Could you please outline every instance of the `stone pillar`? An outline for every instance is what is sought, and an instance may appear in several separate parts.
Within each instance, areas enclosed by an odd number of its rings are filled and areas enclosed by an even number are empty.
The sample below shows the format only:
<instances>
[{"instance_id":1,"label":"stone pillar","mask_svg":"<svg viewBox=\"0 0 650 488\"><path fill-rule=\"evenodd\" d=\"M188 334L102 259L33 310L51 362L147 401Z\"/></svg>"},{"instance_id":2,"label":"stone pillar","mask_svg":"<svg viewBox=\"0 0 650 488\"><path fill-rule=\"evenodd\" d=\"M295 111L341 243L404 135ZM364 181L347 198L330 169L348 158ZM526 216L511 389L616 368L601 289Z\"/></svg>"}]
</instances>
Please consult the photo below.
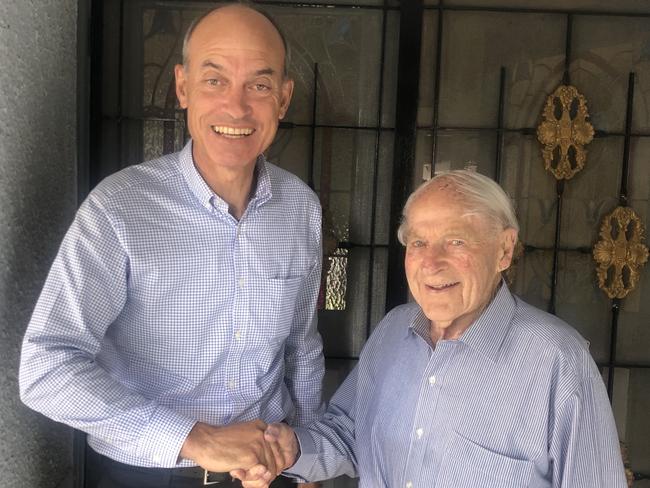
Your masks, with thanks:
<instances>
[{"instance_id":1,"label":"stone pillar","mask_svg":"<svg viewBox=\"0 0 650 488\"><path fill-rule=\"evenodd\" d=\"M77 92L76 88L77 66L77 0L40 0L36 2L12 0L0 2L0 372L0 460L1 486L5 488L58 487L70 475L72 456L71 430L28 410L19 400L17 378L21 341L35 303L61 239L76 210Z\"/></svg>"}]
</instances>

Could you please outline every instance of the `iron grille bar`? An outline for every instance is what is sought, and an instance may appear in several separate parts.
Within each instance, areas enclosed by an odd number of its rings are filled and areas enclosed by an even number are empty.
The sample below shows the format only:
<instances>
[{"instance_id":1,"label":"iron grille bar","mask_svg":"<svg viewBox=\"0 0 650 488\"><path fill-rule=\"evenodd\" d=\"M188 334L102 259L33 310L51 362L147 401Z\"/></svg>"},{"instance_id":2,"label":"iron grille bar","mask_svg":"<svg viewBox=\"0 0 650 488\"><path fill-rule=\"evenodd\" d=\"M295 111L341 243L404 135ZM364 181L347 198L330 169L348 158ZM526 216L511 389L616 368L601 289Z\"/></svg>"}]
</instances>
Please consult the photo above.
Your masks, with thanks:
<instances>
[{"instance_id":1,"label":"iron grille bar","mask_svg":"<svg viewBox=\"0 0 650 488\"><path fill-rule=\"evenodd\" d=\"M314 65L313 92L312 111L312 123L310 127L311 131L310 151L311 157L308 169L308 185L312 190L315 189L314 180L315 150L316 126L318 91L318 78L319 72L317 61Z\"/></svg>"},{"instance_id":2,"label":"iron grille bar","mask_svg":"<svg viewBox=\"0 0 650 488\"><path fill-rule=\"evenodd\" d=\"M382 5L378 4L374 5L370 4L366 5L354 3L347 3L343 2L339 3L309 2L294 2L275 0L254 0L253 3L257 5L304 8L322 8L331 9L335 8L346 9L384 10L399 10L399 6ZM215 0L192 0L196 3L205 3L209 5L206 8L215 6ZM183 4L183 0L177 0L176 4Z\"/></svg>"},{"instance_id":3,"label":"iron grille bar","mask_svg":"<svg viewBox=\"0 0 650 488\"><path fill-rule=\"evenodd\" d=\"M495 181L500 183L501 179L502 147L504 141L503 132L503 117L505 100L504 99L506 70L503 65L500 69L500 81L498 105L497 128L495 163Z\"/></svg>"},{"instance_id":4,"label":"iron grille bar","mask_svg":"<svg viewBox=\"0 0 650 488\"><path fill-rule=\"evenodd\" d=\"M542 8L507 7L489 6L481 6L477 5L471 6L467 5L447 6L443 6L441 1L441 5L432 5L423 7L427 10L466 11L488 12L507 13L552 14L565 14L591 16L624 17L650 17L650 12L642 12L626 11L614 12L583 9L564 9Z\"/></svg>"},{"instance_id":5,"label":"iron grille bar","mask_svg":"<svg viewBox=\"0 0 650 488\"><path fill-rule=\"evenodd\" d=\"M556 181L556 218L555 233L551 279L551 294L548 309L550 313L555 314L556 310L559 249L561 237L561 222L564 187L564 180L561 179ZM569 12L566 21L565 52L565 59L563 79L563 83L567 85L570 84L570 77L569 68L571 61L570 57L571 53L571 44L573 17Z\"/></svg>"},{"instance_id":6,"label":"iron grille bar","mask_svg":"<svg viewBox=\"0 0 650 488\"><path fill-rule=\"evenodd\" d=\"M366 339L370 336L372 321L372 305L375 256L375 234L376 226L375 224L378 189L378 179L380 152L381 136L381 130L377 129L375 135L375 147L373 167L372 199L370 220L370 239L368 281L366 303L367 307L366 314ZM376 126L380 128L382 124L383 108L384 74L387 19L387 12L385 9L382 14L382 39L380 51L379 83L378 92L378 105ZM387 7L387 0L382 3Z\"/></svg>"},{"instance_id":7,"label":"iron grille bar","mask_svg":"<svg viewBox=\"0 0 650 488\"><path fill-rule=\"evenodd\" d=\"M611 403L613 397L614 377L616 358L618 323L620 308L620 299L614 298L611 305L612 315L612 319L610 333L610 338L609 359L607 364L608 372L607 391Z\"/></svg>"},{"instance_id":8,"label":"iron grille bar","mask_svg":"<svg viewBox=\"0 0 650 488\"><path fill-rule=\"evenodd\" d=\"M353 3L335 3L307 2L295 3L283 1L267 0L269 1L261 0L256 0L257 5L258 4L288 7L305 8L349 9L385 10L393 10L398 11L400 6L388 6L385 2L381 5L361 5ZM203 0L207 2L212 0Z\"/></svg>"},{"instance_id":9,"label":"iron grille bar","mask_svg":"<svg viewBox=\"0 0 650 488\"><path fill-rule=\"evenodd\" d=\"M417 126L416 130L428 130L440 132L470 131L485 132L519 133L523 135L536 135L536 128L476 127L478 126ZM395 127L385 126L365 126L334 124L311 124L295 123L288 121L282 121L279 125L279 129L310 128L327 128L345 130L360 130L390 132L395 131ZM102 116L102 121L113 121L120 122L124 120L147 121L172 122L177 122L175 119L166 117L146 116L141 117L124 115L119 117L109 116ZM626 132L613 132L595 129L594 138L613 137L624 137ZM637 138L650 137L650 132L630 132L630 136ZM179 112L185 113L185 110Z\"/></svg>"},{"instance_id":10,"label":"iron grille bar","mask_svg":"<svg viewBox=\"0 0 650 488\"><path fill-rule=\"evenodd\" d=\"M437 20L436 51L436 63L434 77L434 86L433 115L432 126L433 131L432 138L432 152L431 156L432 170L433 175L435 172L435 167L437 160L437 153L438 145L437 145L439 126L439 111L440 89L441 70L442 62L441 58L442 54L443 30L443 12L439 10ZM443 1L441 0L441 6Z\"/></svg>"},{"instance_id":11,"label":"iron grille bar","mask_svg":"<svg viewBox=\"0 0 650 488\"><path fill-rule=\"evenodd\" d=\"M439 132L447 131L446 132L462 131L491 132L520 133L523 135L536 135L536 128L510 128L466 126L418 126L417 130L436 130ZM624 137L626 132L612 132L596 129L594 136L595 138L610 137ZM632 132L629 134L633 137L650 137L650 132Z\"/></svg>"},{"instance_id":12,"label":"iron grille bar","mask_svg":"<svg viewBox=\"0 0 650 488\"><path fill-rule=\"evenodd\" d=\"M551 276L551 294L548 309L549 313L555 314L556 310L557 275L560 244L560 238L561 222L563 198L564 184L564 180L558 180L556 184L556 215L555 236L553 250L553 260Z\"/></svg>"},{"instance_id":13,"label":"iron grille bar","mask_svg":"<svg viewBox=\"0 0 650 488\"><path fill-rule=\"evenodd\" d=\"M622 166L621 184L619 200L621 205L627 206L628 198L629 161L630 151L630 147L632 132L633 101L634 97L635 73L631 72L628 79L628 87L626 111L626 122L624 136L623 167Z\"/></svg>"},{"instance_id":14,"label":"iron grille bar","mask_svg":"<svg viewBox=\"0 0 650 488\"><path fill-rule=\"evenodd\" d=\"M397 239L395 231L399 224L402 207L410 190L415 159L415 149L420 57L421 49L421 30L423 10L422 0L413 0L401 3L397 92L394 151L393 189L391 197L391 204L388 273L392 278L387 284L386 307L390 309L397 305L405 302L407 298L407 289L403 266L403 249Z\"/></svg>"},{"instance_id":15,"label":"iron grille bar","mask_svg":"<svg viewBox=\"0 0 650 488\"><path fill-rule=\"evenodd\" d=\"M373 242L369 244L357 243L349 241L340 241L338 244L338 248L342 249L365 248L381 248L386 249L390 246L387 244L378 244Z\"/></svg>"},{"instance_id":16,"label":"iron grille bar","mask_svg":"<svg viewBox=\"0 0 650 488\"><path fill-rule=\"evenodd\" d=\"M619 204L622 206L627 206L628 198L628 190L627 186L629 175L629 162L632 118L633 112L635 73L629 73L628 82L626 113L626 118L625 133L620 191L619 192ZM611 402L613 397L614 383L614 377L618 336L618 322L621 305L621 300L618 298L613 298L611 304L612 316L610 334L610 342L608 368L607 392Z\"/></svg>"},{"instance_id":17,"label":"iron grille bar","mask_svg":"<svg viewBox=\"0 0 650 488\"><path fill-rule=\"evenodd\" d=\"M614 361L613 363L605 362L597 362L597 366L601 368L610 367L611 364L614 368L635 369L650 369L650 364L646 363L631 362L619 361Z\"/></svg>"},{"instance_id":18,"label":"iron grille bar","mask_svg":"<svg viewBox=\"0 0 650 488\"><path fill-rule=\"evenodd\" d=\"M563 83L566 85L570 85L570 76L569 72L571 59L571 43L572 39L573 17L570 13L567 16L566 28L565 45L565 59L563 79Z\"/></svg>"},{"instance_id":19,"label":"iron grille bar","mask_svg":"<svg viewBox=\"0 0 650 488\"><path fill-rule=\"evenodd\" d=\"M592 247L576 247L572 248L559 246L557 251L564 252L577 252L585 254L592 254ZM555 249L555 247L545 247L541 246L525 245L524 250L525 252L540 251L550 251Z\"/></svg>"},{"instance_id":20,"label":"iron grille bar","mask_svg":"<svg viewBox=\"0 0 650 488\"><path fill-rule=\"evenodd\" d=\"M568 14L590 16L635 17L650 17L650 12L621 11L617 12L602 11L586 9L564 9L542 8L507 7L472 5L474 6L466 5L450 6L444 5L442 0L439 5L429 5L422 7L426 10L451 11L471 11L486 12L509 13L552 14ZM285 1L271 0L256 0L255 3L261 5L281 6L285 7L306 8L349 9L388 10L393 10L397 11L401 8L398 5L392 6L386 4L378 5L362 5L354 3L335 3L313 2L303 2L297 3ZM196 2L203 3L214 4L214 0L193 0Z\"/></svg>"},{"instance_id":21,"label":"iron grille bar","mask_svg":"<svg viewBox=\"0 0 650 488\"><path fill-rule=\"evenodd\" d=\"M124 115L124 80L124 28L126 21L125 4L125 0L120 0L120 10L119 15L120 19L119 36L119 53L118 76L118 90L117 106L120 114L117 123L118 153L122 162L126 160L124 153L124 138L123 121L125 120Z\"/></svg>"}]
</instances>

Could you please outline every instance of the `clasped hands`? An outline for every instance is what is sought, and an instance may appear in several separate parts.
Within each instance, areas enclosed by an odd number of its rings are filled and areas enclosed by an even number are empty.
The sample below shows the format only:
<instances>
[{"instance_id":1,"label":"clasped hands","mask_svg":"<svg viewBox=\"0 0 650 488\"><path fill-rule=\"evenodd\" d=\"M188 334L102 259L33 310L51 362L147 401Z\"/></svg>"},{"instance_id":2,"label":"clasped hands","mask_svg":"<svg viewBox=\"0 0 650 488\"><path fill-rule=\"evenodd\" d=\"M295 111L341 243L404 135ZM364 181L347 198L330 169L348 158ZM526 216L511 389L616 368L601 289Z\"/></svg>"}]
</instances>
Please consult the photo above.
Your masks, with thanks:
<instances>
[{"instance_id":1,"label":"clasped hands","mask_svg":"<svg viewBox=\"0 0 650 488\"><path fill-rule=\"evenodd\" d=\"M294 464L298 450L298 442L292 429L287 424L266 424L262 419L217 427L199 422L193 428L182 447L180 456L195 462L206 470L216 472L230 472L231 476L240 480L245 488L266 488L282 472Z\"/></svg>"}]
</instances>

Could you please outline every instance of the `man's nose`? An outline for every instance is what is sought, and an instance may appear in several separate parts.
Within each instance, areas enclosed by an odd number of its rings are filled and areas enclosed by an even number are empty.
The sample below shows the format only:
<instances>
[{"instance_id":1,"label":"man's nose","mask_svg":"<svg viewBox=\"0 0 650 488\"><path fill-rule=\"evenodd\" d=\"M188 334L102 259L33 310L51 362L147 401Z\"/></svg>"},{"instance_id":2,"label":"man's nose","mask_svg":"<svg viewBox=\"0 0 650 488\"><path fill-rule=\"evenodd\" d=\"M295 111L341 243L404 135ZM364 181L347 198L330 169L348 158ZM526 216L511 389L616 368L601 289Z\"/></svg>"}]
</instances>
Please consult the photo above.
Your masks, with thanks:
<instances>
[{"instance_id":1,"label":"man's nose","mask_svg":"<svg viewBox=\"0 0 650 488\"><path fill-rule=\"evenodd\" d=\"M241 119L250 114L251 108L249 103L247 91L245 87L237 88L239 87L231 87L226 94L224 98L225 112L234 119Z\"/></svg>"},{"instance_id":2,"label":"man's nose","mask_svg":"<svg viewBox=\"0 0 650 488\"><path fill-rule=\"evenodd\" d=\"M441 269L444 265L446 261L446 252L442 246L429 246L426 250L423 255L422 262L422 266L430 270L436 270Z\"/></svg>"}]
</instances>

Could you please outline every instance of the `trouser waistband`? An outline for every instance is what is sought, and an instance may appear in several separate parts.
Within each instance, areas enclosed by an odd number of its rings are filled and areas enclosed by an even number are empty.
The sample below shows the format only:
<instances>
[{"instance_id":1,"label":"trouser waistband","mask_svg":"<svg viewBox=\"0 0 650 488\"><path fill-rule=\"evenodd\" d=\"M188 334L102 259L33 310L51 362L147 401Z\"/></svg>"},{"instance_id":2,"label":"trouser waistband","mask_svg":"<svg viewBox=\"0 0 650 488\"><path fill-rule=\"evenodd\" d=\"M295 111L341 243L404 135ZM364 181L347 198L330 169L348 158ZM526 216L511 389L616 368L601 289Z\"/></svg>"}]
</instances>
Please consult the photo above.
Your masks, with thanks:
<instances>
[{"instance_id":1,"label":"trouser waistband","mask_svg":"<svg viewBox=\"0 0 650 488\"><path fill-rule=\"evenodd\" d=\"M237 480L233 480L228 473L220 473L206 472L202 467L168 468L146 467L135 466L119 462L100 454L89 448L88 453L86 472L90 487L105 488L185 488L211 486L218 488L230 488L241 487L241 483Z\"/></svg>"}]
</instances>

